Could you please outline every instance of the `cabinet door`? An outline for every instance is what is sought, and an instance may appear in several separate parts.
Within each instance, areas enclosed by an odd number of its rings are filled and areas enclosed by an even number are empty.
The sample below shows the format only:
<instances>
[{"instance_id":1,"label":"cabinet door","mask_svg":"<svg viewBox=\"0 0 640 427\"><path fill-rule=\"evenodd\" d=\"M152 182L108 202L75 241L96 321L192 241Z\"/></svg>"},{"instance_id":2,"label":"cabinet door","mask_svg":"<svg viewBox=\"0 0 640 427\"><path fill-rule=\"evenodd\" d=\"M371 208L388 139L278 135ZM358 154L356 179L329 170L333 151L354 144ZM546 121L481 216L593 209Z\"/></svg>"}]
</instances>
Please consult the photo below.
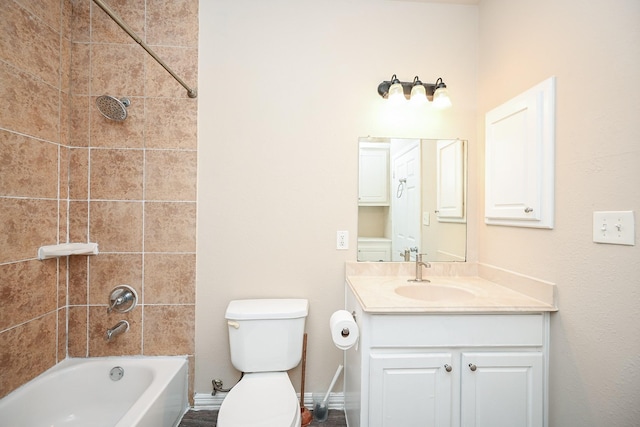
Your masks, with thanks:
<instances>
[{"instance_id":1,"label":"cabinet door","mask_svg":"<svg viewBox=\"0 0 640 427\"><path fill-rule=\"evenodd\" d=\"M444 353L394 354L374 354L370 355L369 427L450 427L452 407L452 373L446 369L451 369L452 361L452 354Z\"/></svg>"},{"instance_id":2,"label":"cabinet door","mask_svg":"<svg viewBox=\"0 0 640 427\"><path fill-rule=\"evenodd\" d=\"M555 81L552 77L494 109L486 113L485 164L485 222L489 224L547 228L553 228L554 174L554 122L555 100Z\"/></svg>"},{"instance_id":3,"label":"cabinet door","mask_svg":"<svg viewBox=\"0 0 640 427\"><path fill-rule=\"evenodd\" d=\"M391 242L366 242L358 241L358 261L367 261L386 262L391 261Z\"/></svg>"},{"instance_id":4,"label":"cabinet door","mask_svg":"<svg viewBox=\"0 0 640 427\"><path fill-rule=\"evenodd\" d=\"M380 206L389 206L389 149L388 144L376 143L365 144L361 143L361 147L359 153L359 205Z\"/></svg>"},{"instance_id":5,"label":"cabinet door","mask_svg":"<svg viewBox=\"0 0 640 427\"><path fill-rule=\"evenodd\" d=\"M465 214L464 199L464 143L460 140L438 140L437 146L437 214L440 221L445 222L463 222Z\"/></svg>"},{"instance_id":6,"label":"cabinet door","mask_svg":"<svg viewBox=\"0 0 640 427\"><path fill-rule=\"evenodd\" d=\"M461 398L461 427L542 427L544 418L543 400L544 396L543 383L543 354L535 352L520 352L508 353L462 353Z\"/></svg>"}]
</instances>

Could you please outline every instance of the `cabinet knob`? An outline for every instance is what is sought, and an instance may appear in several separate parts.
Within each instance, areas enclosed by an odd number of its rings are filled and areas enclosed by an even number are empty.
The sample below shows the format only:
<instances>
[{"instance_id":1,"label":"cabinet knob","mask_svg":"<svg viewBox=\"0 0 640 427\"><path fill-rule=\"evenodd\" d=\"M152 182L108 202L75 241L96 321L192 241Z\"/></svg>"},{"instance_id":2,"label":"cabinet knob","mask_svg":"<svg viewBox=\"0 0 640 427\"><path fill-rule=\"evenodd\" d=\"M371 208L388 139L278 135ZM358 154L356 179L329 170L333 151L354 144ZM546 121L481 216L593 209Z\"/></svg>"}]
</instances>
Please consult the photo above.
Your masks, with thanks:
<instances>
[{"instance_id":1,"label":"cabinet knob","mask_svg":"<svg viewBox=\"0 0 640 427\"><path fill-rule=\"evenodd\" d=\"M471 363L467 366L469 366L470 370L475 372L477 370L477 366L474 364Z\"/></svg>"},{"instance_id":2,"label":"cabinet knob","mask_svg":"<svg viewBox=\"0 0 640 427\"><path fill-rule=\"evenodd\" d=\"M529 213L533 211L533 208L529 207L526 207L524 210L525 213Z\"/></svg>"},{"instance_id":3,"label":"cabinet knob","mask_svg":"<svg viewBox=\"0 0 640 427\"><path fill-rule=\"evenodd\" d=\"M446 371L446 372L450 372L452 371L452 367L448 364L445 364L444 367Z\"/></svg>"}]
</instances>

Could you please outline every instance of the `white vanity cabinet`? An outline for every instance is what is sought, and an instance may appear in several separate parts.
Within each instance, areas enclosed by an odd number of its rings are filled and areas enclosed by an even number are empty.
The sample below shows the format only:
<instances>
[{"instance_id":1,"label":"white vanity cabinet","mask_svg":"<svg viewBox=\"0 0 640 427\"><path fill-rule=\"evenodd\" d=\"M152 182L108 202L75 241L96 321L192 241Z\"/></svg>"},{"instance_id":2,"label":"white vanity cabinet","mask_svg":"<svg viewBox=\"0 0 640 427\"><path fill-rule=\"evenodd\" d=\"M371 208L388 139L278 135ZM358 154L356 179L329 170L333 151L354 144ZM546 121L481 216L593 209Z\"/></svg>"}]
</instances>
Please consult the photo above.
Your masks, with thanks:
<instances>
[{"instance_id":1,"label":"white vanity cabinet","mask_svg":"<svg viewBox=\"0 0 640 427\"><path fill-rule=\"evenodd\" d=\"M389 167L390 151L388 143L360 143L359 156L359 190L358 201L360 206L388 206L390 202L389 191Z\"/></svg>"},{"instance_id":2,"label":"white vanity cabinet","mask_svg":"<svg viewBox=\"0 0 640 427\"><path fill-rule=\"evenodd\" d=\"M358 348L352 348L345 353L345 410L349 427L546 427L549 313L471 313L370 313L364 312L352 290L347 286L346 309L354 313L361 332Z\"/></svg>"}]
</instances>

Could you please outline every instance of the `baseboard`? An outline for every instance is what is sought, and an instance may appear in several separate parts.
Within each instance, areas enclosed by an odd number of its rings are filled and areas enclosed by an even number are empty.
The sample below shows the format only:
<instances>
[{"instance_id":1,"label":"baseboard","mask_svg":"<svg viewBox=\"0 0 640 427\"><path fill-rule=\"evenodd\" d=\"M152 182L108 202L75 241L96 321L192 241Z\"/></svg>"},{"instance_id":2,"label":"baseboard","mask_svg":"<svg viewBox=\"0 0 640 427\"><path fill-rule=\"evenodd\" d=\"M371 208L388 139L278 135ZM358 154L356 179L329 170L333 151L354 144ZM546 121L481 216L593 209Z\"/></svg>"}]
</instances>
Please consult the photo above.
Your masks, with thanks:
<instances>
[{"instance_id":1,"label":"baseboard","mask_svg":"<svg viewBox=\"0 0 640 427\"><path fill-rule=\"evenodd\" d=\"M193 410L219 410L226 393L219 392L214 396L209 393L195 393L194 398L194 403ZM328 400L329 405L329 409L344 410L344 395L341 391L340 393L331 393ZM312 393L305 393L304 401L305 407L311 410L313 409L313 400Z\"/></svg>"}]
</instances>

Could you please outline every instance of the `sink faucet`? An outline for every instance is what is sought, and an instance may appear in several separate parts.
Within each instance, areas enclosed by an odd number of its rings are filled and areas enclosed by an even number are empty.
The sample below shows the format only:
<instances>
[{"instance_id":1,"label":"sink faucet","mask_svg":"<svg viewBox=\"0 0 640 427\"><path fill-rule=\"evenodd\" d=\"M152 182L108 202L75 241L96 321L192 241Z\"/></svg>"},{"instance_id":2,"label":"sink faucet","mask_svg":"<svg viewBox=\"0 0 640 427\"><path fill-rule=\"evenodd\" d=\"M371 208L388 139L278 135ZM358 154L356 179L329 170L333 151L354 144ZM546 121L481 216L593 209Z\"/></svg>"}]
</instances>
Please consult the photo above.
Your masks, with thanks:
<instances>
[{"instance_id":1,"label":"sink faucet","mask_svg":"<svg viewBox=\"0 0 640 427\"><path fill-rule=\"evenodd\" d=\"M416 255L416 270L415 279L411 279L408 281L415 282L430 282L430 280L422 278L422 267L430 268L431 267L430 263L422 261L422 255L424 255L419 253L417 254Z\"/></svg>"}]
</instances>

